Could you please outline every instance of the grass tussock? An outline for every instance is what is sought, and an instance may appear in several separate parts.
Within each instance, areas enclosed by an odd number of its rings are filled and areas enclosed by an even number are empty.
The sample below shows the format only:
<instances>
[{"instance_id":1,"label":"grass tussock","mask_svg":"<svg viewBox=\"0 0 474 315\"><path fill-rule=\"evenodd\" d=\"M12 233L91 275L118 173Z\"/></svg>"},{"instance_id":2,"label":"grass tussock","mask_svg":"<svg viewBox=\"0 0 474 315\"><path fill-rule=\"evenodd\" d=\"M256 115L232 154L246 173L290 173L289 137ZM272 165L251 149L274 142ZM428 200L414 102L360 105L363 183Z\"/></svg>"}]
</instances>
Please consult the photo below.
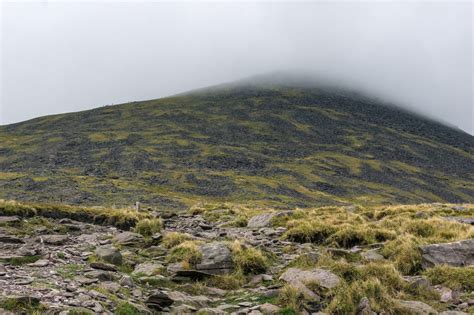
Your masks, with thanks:
<instances>
[{"instance_id":1,"label":"grass tussock","mask_svg":"<svg viewBox=\"0 0 474 315\"><path fill-rule=\"evenodd\" d=\"M283 286L279 291L278 299L278 303L289 313L291 312L297 314L299 313L303 305L303 298L301 293L297 289L292 286L287 284L288 285Z\"/></svg>"},{"instance_id":2,"label":"grass tussock","mask_svg":"<svg viewBox=\"0 0 474 315\"><path fill-rule=\"evenodd\" d=\"M12 312L16 314L27 314L38 315L42 314L46 311L46 307L41 304L36 300L31 298L26 297L22 298L6 298L0 300L0 309Z\"/></svg>"},{"instance_id":3,"label":"grass tussock","mask_svg":"<svg viewBox=\"0 0 474 315\"><path fill-rule=\"evenodd\" d=\"M421 269L421 254L419 248L420 242L417 238L410 235L404 235L394 240L389 242L384 246L382 250L382 254L393 262L396 267L404 274L414 274L418 273Z\"/></svg>"},{"instance_id":4,"label":"grass tussock","mask_svg":"<svg viewBox=\"0 0 474 315\"><path fill-rule=\"evenodd\" d=\"M376 207L369 208L357 207L350 211L343 207L325 207L307 210L290 216L280 223L288 229L283 238L297 242L310 242L320 245L347 248L377 244L383 244L382 254L388 259L395 264L398 270L406 274L415 274L419 272L421 267L421 257L418 249L420 245L455 241L474 237L474 227L447 219L446 216L460 216L453 205L427 205ZM461 215L468 217L474 215L474 207L465 204Z\"/></svg>"},{"instance_id":5,"label":"grass tussock","mask_svg":"<svg viewBox=\"0 0 474 315\"><path fill-rule=\"evenodd\" d=\"M225 226L230 227L245 227L249 219L253 216L261 213L265 211L264 209L249 207L243 205L230 203L200 203L191 207L188 212L193 215L201 215L208 221L221 223Z\"/></svg>"},{"instance_id":6,"label":"grass tussock","mask_svg":"<svg viewBox=\"0 0 474 315\"><path fill-rule=\"evenodd\" d=\"M133 305L127 302L122 302L117 305L114 315L139 315L143 313Z\"/></svg>"},{"instance_id":7,"label":"grass tussock","mask_svg":"<svg viewBox=\"0 0 474 315\"><path fill-rule=\"evenodd\" d=\"M468 291L474 291L474 267L457 267L445 266L439 265L441 266L436 266L427 270L424 274L430 279L433 284L438 284L446 286L452 289L462 289Z\"/></svg>"},{"instance_id":8,"label":"grass tussock","mask_svg":"<svg viewBox=\"0 0 474 315\"><path fill-rule=\"evenodd\" d=\"M28 203L22 203L14 201L0 200L0 215L10 216L15 215L22 217L33 217L40 216L48 218L68 218L73 220L101 225L109 225L128 230L134 226L138 221L152 217L147 212L137 212L131 209L124 208L102 207L87 207L58 204Z\"/></svg>"},{"instance_id":9,"label":"grass tussock","mask_svg":"<svg viewBox=\"0 0 474 315\"><path fill-rule=\"evenodd\" d=\"M237 269L238 270L245 274L256 274L261 273L266 271L269 265L269 260L262 251L252 247L243 244L239 241L235 240L230 246L233 255L233 259Z\"/></svg>"},{"instance_id":10,"label":"grass tussock","mask_svg":"<svg viewBox=\"0 0 474 315\"><path fill-rule=\"evenodd\" d=\"M161 219L159 218L154 218L152 219L143 219L137 222L134 229L135 232L140 234L144 236L145 237L149 237L156 233L160 232L162 228L163 224Z\"/></svg>"},{"instance_id":11,"label":"grass tussock","mask_svg":"<svg viewBox=\"0 0 474 315\"><path fill-rule=\"evenodd\" d=\"M345 258L335 257L329 254L322 254L314 266L331 271L340 277L341 283L338 287L327 291L318 291L318 294L322 295L327 303L325 312L329 314L350 314L355 313L358 304L363 297L367 297L373 310L377 312L384 312L387 314L404 314L397 302L400 298L410 300L437 301L438 295L432 290L410 286L409 282L403 279L401 272L397 269L394 263L388 260L384 261L357 263L348 262Z\"/></svg>"},{"instance_id":12,"label":"grass tussock","mask_svg":"<svg viewBox=\"0 0 474 315\"><path fill-rule=\"evenodd\" d=\"M174 247L182 243L191 239L191 237L189 234L177 232L168 232L163 236L163 240L162 242L165 247L169 249L170 248Z\"/></svg>"},{"instance_id":13,"label":"grass tussock","mask_svg":"<svg viewBox=\"0 0 474 315\"><path fill-rule=\"evenodd\" d=\"M439 293L428 287L410 285L401 275L418 275L422 273L431 280L433 284L439 284L466 291L474 291L474 268L466 267L462 268L439 266L422 272L420 245L449 242L474 238L474 227L451 220L445 217L454 216L470 217L474 215L474 207L470 205L459 206L438 204L432 205L421 205L391 206L366 208L358 206L349 210L343 207L325 207L307 210L296 215L290 215L276 225L287 227L287 231L282 238L301 243L310 242L319 245L350 249L355 246L368 248L380 247L380 252L385 259L380 261L365 261L357 254L339 254L335 251L301 258L293 262L295 266L308 269L316 267L330 270L341 278L341 285L331 290L316 292L321 295L326 306L325 312L329 314L351 314L356 312L358 304L363 297L367 297L373 310L390 314L406 314L397 301L401 299L423 301L429 304L439 304Z\"/></svg>"},{"instance_id":14,"label":"grass tussock","mask_svg":"<svg viewBox=\"0 0 474 315\"><path fill-rule=\"evenodd\" d=\"M236 290L241 288L245 284L246 280L245 275L241 271L237 271L233 273L228 275L221 275L208 278L205 282L207 286L219 288L225 290Z\"/></svg>"},{"instance_id":15,"label":"grass tussock","mask_svg":"<svg viewBox=\"0 0 474 315\"><path fill-rule=\"evenodd\" d=\"M355 314L357 310L357 305L363 297L367 297L369 300L373 311L378 312L384 311L385 314L403 314L402 309L392 297L385 286L378 278L372 277L365 280L348 283L344 283L338 287L332 292L333 296L331 301L324 311L330 314Z\"/></svg>"},{"instance_id":16,"label":"grass tussock","mask_svg":"<svg viewBox=\"0 0 474 315\"><path fill-rule=\"evenodd\" d=\"M189 264L192 265L196 264L200 262L202 258L202 254L199 248L200 242L194 241L185 241L171 248L167 256L167 262L171 263L174 262L181 262L185 264Z\"/></svg>"}]
</instances>

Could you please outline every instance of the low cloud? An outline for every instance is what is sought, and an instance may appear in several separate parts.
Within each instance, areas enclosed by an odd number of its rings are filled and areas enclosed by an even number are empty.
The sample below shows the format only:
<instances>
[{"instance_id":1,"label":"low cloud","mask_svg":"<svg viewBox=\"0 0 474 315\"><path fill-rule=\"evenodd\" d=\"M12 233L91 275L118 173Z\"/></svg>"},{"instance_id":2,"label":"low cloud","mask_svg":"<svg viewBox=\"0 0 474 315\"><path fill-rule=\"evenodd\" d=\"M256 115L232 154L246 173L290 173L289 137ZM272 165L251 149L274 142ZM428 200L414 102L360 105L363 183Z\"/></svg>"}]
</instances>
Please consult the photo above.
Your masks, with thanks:
<instances>
[{"instance_id":1,"label":"low cloud","mask_svg":"<svg viewBox=\"0 0 474 315\"><path fill-rule=\"evenodd\" d=\"M154 2L79 2L73 3L44 1L40 3L3 3L2 8L2 69L0 123L7 124L47 114L74 111L123 102L156 98L258 74L282 70L298 70L328 77L474 134L472 64L472 3L468 2L315 2L288 3Z\"/></svg>"}]
</instances>

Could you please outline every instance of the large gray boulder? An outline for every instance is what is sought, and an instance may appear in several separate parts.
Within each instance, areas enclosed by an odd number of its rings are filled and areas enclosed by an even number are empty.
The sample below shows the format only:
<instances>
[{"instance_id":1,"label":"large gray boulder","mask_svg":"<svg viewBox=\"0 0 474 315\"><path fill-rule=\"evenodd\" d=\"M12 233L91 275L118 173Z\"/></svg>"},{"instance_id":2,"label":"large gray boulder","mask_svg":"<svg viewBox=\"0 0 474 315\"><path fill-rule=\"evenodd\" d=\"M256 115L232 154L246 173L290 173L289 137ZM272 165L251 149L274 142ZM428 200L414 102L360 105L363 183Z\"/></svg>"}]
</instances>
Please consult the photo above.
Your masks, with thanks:
<instances>
[{"instance_id":1,"label":"large gray boulder","mask_svg":"<svg viewBox=\"0 0 474 315\"><path fill-rule=\"evenodd\" d=\"M110 246L101 246L103 247L98 247L95 252L96 256L102 260L109 263L116 265L121 265L122 263L122 256L119 250L114 247Z\"/></svg>"},{"instance_id":2,"label":"large gray boulder","mask_svg":"<svg viewBox=\"0 0 474 315\"><path fill-rule=\"evenodd\" d=\"M429 268L436 265L445 264L458 267L474 265L474 238L469 240L459 241L458 242L435 244L423 246L420 247L422 256L422 266L425 268Z\"/></svg>"},{"instance_id":3,"label":"large gray boulder","mask_svg":"<svg viewBox=\"0 0 474 315\"><path fill-rule=\"evenodd\" d=\"M228 247L224 243L216 242L211 242L203 245L199 248L202 254L202 259L200 263L196 265L196 270L206 273L211 274L224 274L232 272L234 270L234 266L231 252Z\"/></svg>"}]
</instances>

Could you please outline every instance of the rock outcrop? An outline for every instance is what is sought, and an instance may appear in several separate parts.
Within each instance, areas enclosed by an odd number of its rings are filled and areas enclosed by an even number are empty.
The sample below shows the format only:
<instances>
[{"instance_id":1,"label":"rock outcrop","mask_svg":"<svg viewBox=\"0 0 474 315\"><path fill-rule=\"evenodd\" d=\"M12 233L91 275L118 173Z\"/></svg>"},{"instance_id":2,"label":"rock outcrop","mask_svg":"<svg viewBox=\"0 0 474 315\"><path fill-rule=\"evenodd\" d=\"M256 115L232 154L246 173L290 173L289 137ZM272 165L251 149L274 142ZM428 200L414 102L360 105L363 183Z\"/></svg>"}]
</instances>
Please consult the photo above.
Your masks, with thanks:
<instances>
[{"instance_id":1,"label":"rock outcrop","mask_svg":"<svg viewBox=\"0 0 474 315\"><path fill-rule=\"evenodd\" d=\"M422 264L424 268L432 267L436 265L444 264L458 267L474 265L474 238L469 240L448 243L436 244L421 246Z\"/></svg>"}]
</instances>

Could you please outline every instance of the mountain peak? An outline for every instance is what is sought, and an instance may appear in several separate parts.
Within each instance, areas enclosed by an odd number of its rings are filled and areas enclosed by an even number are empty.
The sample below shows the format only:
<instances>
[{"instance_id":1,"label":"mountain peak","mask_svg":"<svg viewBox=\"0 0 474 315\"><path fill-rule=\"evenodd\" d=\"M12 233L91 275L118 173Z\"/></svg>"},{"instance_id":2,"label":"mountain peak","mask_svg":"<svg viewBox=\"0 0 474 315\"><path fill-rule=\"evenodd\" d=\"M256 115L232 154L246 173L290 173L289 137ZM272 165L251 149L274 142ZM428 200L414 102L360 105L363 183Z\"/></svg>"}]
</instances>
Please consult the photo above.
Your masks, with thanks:
<instances>
[{"instance_id":1,"label":"mountain peak","mask_svg":"<svg viewBox=\"0 0 474 315\"><path fill-rule=\"evenodd\" d=\"M357 203L415 203L433 201L460 202L473 200L473 159L474 137L443 125L355 93L313 85L301 76L291 78L285 74L260 76L228 84L161 99L104 107L88 111L44 117L18 124L0 127L0 175L0 198L47 201L51 199L84 204L129 204L137 200L149 205L184 209L198 200L248 202L263 206L286 207Z\"/></svg>"}]
</instances>

